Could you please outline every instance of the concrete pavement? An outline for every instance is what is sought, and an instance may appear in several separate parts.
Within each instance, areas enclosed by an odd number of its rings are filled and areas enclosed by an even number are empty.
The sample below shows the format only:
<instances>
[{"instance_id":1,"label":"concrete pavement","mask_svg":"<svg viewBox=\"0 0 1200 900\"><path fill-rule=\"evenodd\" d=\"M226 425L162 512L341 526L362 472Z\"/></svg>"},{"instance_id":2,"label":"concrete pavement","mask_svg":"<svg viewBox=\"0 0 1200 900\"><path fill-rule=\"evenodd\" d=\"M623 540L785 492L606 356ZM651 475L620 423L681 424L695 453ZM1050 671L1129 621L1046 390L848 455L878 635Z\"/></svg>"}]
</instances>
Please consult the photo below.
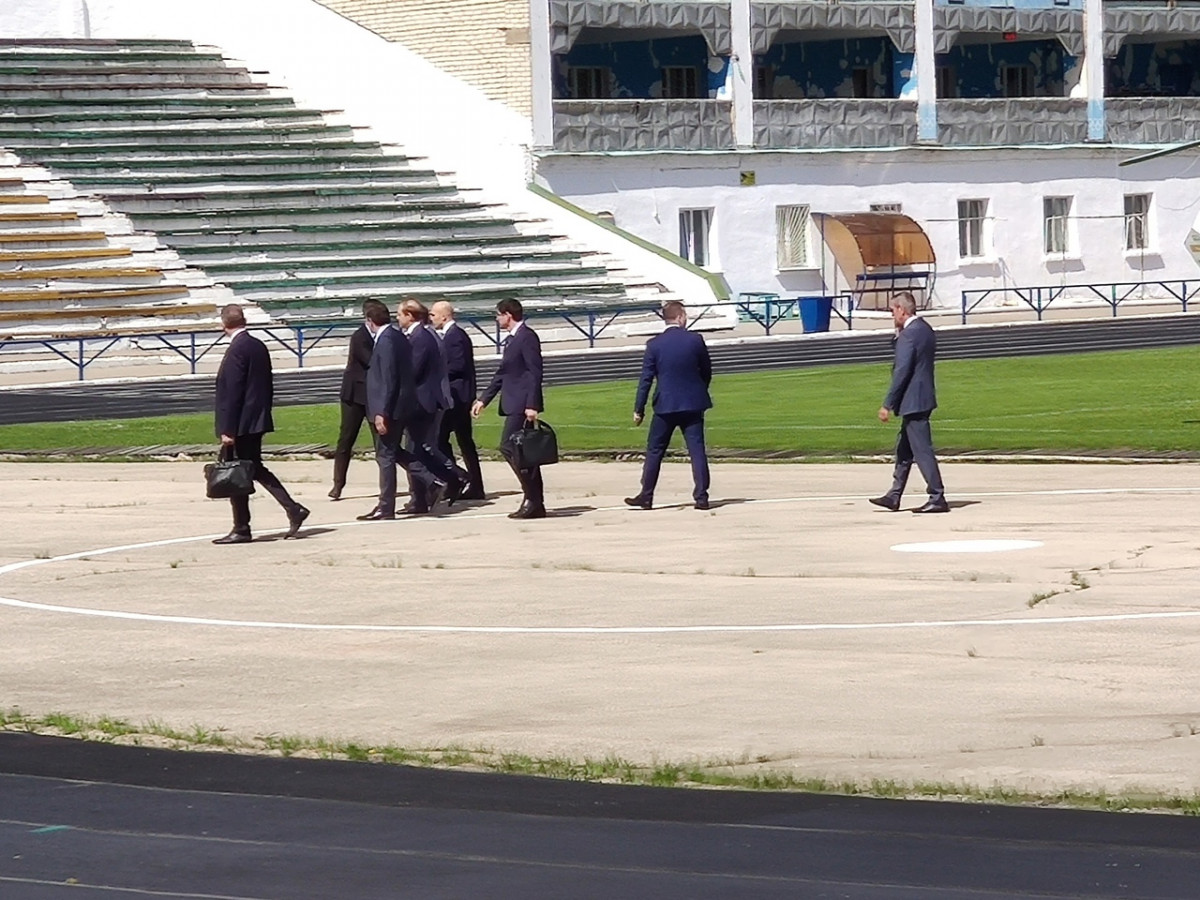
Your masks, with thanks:
<instances>
[{"instance_id":1,"label":"concrete pavement","mask_svg":"<svg viewBox=\"0 0 1200 900\"><path fill-rule=\"evenodd\" d=\"M272 465L313 512L304 540L216 548L205 538L228 530L228 505L204 500L199 463L0 464L1 562L0 567L1 706L226 730L239 737L294 734L418 748L454 745L536 755L702 763L837 779L928 781L1033 790L1200 791L1200 708L1193 682L1200 660L1200 547L1193 531L1200 473L1196 465L949 464L944 469L955 511L942 517L889 513L865 503L890 482L886 465L719 465L714 472L713 512L690 508L687 466L667 466L657 501L683 505L646 512L622 508L638 482L636 464L560 464L547 472L549 520L511 522L512 496L421 520L360 524L351 520L372 505L373 466L352 466L348 501L326 501L328 462L296 461ZM257 534L267 539L285 520L268 496L253 503ZM987 553L953 552L978 539L1032 541L1041 546ZM494 463L485 472L492 490L511 490L512 477ZM934 552L898 552L895 544L941 542Z\"/></svg>"}]
</instances>

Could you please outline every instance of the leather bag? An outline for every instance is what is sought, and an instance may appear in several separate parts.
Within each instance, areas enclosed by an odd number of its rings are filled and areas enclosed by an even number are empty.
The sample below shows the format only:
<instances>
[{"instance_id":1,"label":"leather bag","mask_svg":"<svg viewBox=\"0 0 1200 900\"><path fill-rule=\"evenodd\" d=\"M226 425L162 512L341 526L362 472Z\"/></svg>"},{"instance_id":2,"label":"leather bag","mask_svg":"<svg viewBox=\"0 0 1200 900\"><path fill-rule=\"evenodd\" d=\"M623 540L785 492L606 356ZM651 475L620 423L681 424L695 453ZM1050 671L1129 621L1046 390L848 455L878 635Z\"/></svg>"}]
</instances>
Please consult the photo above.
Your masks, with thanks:
<instances>
[{"instance_id":1,"label":"leather bag","mask_svg":"<svg viewBox=\"0 0 1200 900\"><path fill-rule=\"evenodd\" d=\"M223 446L216 461L205 465L204 470L207 497L214 499L226 499L234 497L249 496L255 492L254 478L255 470L254 461L237 459L232 447Z\"/></svg>"},{"instance_id":2,"label":"leather bag","mask_svg":"<svg viewBox=\"0 0 1200 900\"><path fill-rule=\"evenodd\" d=\"M558 462L558 447L556 434L551 426L543 420L539 419L534 423L526 422L524 427L514 432L508 439L508 444L518 468L525 469L554 464Z\"/></svg>"}]
</instances>

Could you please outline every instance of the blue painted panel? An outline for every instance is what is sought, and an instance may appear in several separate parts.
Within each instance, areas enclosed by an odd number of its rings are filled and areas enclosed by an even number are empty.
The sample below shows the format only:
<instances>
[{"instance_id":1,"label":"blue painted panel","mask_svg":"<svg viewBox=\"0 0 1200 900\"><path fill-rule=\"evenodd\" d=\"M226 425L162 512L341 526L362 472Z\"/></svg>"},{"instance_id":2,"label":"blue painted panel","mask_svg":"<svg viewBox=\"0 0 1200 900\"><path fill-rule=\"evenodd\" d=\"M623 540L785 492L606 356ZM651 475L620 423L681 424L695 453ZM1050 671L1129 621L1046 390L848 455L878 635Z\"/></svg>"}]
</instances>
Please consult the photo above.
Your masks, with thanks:
<instances>
[{"instance_id":1,"label":"blue painted panel","mask_svg":"<svg viewBox=\"0 0 1200 900\"><path fill-rule=\"evenodd\" d=\"M1149 44L1125 43L1117 57L1106 61L1106 94L1110 96L1200 96L1200 41L1171 41Z\"/></svg>"},{"instance_id":2,"label":"blue painted panel","mask_svg":"<svg viewBox=\"0 0 1200 900\"><path fill-rule=\"evenodd\" d=\"M816 99L854 96L854 69L867 69L868 92L866 96L876 98L895 98L896 70L891 41L885 37L864 37L838 40L774 44L767 53L756 59L756 64L770 67L773 74L773 97L764 99Z\"/></svg>"},{"instance_id":3,"label":"blue painted panel","mask_svg":"<svg viewBox=\"0 0 1200 900\"><path fill-rule=\"evenodd\" d=\"M948 66L953 69L959 97L968 99L1000 97L1005 96L1001 70L1006 67L1030 67L1032 75L1032 96L1064 96L1064 76L1076 66L1077 61L1063 50L1062 44L1056 40L1003 42L955 46L949 53L937 55L937 67Z\"/></svg>"},{"instance_id":4,"label":"blue painted panel","mask_svg":"<svg viewBox=\"0 0 1200 900\"><path fill-rule=\"evenodd\" d=\"M662 97L662 67L692 67L696 69L701 87L712 93L724 85L729 59L721 57L710 64L708 47L703 37L697 35L644 41L577 44L563 57L556 58L556 96L567 97L566 67L605 67L612 72L613 97L624 99L645 99Z\"/></svg>"}]
</instances>

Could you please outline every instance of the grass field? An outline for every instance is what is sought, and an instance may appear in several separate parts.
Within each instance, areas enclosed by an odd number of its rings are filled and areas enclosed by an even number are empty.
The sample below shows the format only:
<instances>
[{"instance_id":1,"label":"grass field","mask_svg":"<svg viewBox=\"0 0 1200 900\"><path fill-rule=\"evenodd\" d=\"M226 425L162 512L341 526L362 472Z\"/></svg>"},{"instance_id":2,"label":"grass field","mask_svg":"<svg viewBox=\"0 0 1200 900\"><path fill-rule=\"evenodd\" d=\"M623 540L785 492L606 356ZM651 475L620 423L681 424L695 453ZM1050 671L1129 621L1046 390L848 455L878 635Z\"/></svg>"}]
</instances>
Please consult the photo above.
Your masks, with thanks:
<instances>
[{"instance_id":1,"label":"grass field","mask_svg":"<svg viewBox=\"0 0 1200 900\"><path fill-rule=\"evenodd\" d=\"M941 362L937 371L940 407L934 419L935 440L941 451L1088 453L1200 453L1200 347L1125 352ZM714 381L715 408L708 418L708 443L711 448L835 456L890 452L896 425L879 423L875 416L890 377L887 365L856 365L720 376ZM0 427L0 452L8 451L212 443L210 414L169 417ZM562 447L568 451L643 449L646 429L631 426L634 382L552 388L548 391L546 419L557 429ZM278 408L273 444L332 444L337 437L337 405ZM476 425L480 446L495 447L500 427L494 405Z\"/></svg>"}]
</instances>

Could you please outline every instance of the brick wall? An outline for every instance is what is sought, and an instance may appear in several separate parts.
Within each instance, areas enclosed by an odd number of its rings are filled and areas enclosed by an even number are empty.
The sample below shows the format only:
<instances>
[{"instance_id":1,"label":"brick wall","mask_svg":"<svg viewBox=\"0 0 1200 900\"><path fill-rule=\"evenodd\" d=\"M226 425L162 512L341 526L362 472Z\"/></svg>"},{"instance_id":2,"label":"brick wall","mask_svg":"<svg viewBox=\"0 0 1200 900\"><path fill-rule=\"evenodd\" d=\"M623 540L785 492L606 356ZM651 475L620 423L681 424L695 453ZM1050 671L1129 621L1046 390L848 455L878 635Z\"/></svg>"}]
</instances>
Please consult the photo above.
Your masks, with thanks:
<instances>
[{"instance_id":1,"label":"brick wall","mask_svg":"<svg viewBox=\"0 0 1200 900\"><path fill-rule=\"evenodd\" d=\"M445 71L482 90L488 97L505 103L527 116L531 111L531 92L528 0L319 0L326 6L387 39L404 45Z\"/></svg>"}]
</instances>

